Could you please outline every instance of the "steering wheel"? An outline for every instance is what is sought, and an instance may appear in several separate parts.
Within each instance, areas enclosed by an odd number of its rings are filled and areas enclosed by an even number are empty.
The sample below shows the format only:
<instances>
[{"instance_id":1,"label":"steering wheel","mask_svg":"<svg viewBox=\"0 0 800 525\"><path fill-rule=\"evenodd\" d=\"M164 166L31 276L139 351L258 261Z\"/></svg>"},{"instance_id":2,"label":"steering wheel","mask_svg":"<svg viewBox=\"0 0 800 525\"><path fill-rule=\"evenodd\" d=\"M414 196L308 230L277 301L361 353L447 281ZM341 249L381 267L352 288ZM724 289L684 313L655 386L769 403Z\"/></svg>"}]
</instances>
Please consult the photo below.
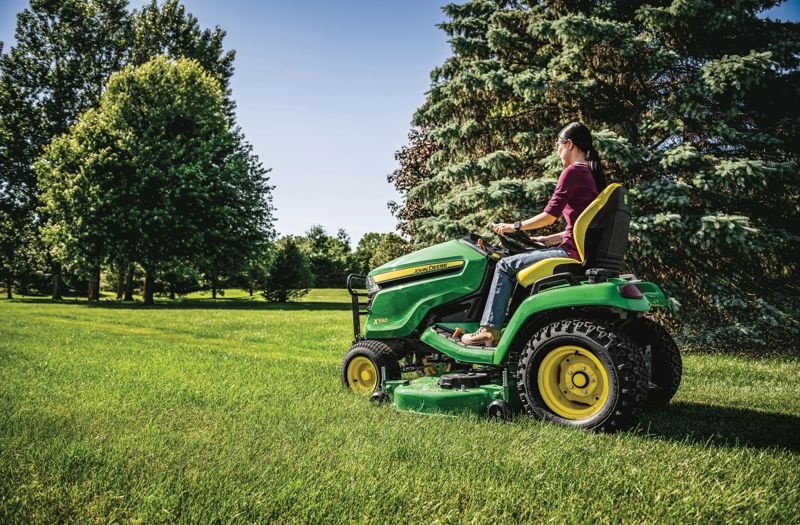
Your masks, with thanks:
<instances>
[{"instance_id":1,"label":"steering wheel","mask_svg":"<svg viewBox=\"0 0 800 525\"><path fill-rule=\"evenodd\" d=\"M516 231L511 233L500 235L498 236L501 243L510 253L520 253L534 249L539 249L546 248L547 245L533 240L521 231Z\"/></svg>"},{"instance_id":2,"label":"steering wheel","mask_svg":"<svg viewBox=\"0 0 800 525\"><path fill-rule=\"evenodd\" d=\"M492 255L496 255L503 256L503 250L498 247L493 245L490 243L485 241L482 237L478 237L476 242L478 246L486 252Z\"/></svg>"}]
</instances>

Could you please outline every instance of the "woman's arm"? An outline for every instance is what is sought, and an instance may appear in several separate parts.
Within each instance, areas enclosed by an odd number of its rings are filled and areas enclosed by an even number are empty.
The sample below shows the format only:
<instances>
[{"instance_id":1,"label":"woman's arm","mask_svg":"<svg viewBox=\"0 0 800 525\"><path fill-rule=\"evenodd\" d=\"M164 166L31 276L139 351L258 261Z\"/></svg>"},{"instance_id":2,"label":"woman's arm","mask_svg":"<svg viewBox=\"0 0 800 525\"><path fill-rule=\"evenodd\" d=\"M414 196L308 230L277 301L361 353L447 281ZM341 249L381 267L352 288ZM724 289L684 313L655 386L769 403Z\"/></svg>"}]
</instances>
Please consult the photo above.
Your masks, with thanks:
<instances>
[{"instance_id":1,"label":"woman's arm","mask_svg":"<svg viewBox=\"0 0 800 525\"><path fill-rule=\"evenodd\" d=\"M562 243L565 232L559 232L554 234L545 236L534 236L530 238L533 240L542 243L546 245L557 245Z\"/></svg>"},{"instance_id":2,"label":"woman's arm","mask_svg":"<svg viewBox=\"0 0 800 525\"><path fill-rule=\"evenodd\" d=\"M545 212L542 212L533 217L520 222L521 224L520 230L529 230L538 229L553 224L558 218ZM493 229L496 234L501 235L507 233L513 233L515 230L514 225L510 223L498 223L493 226Z\"/></svg>"}]
</instances>

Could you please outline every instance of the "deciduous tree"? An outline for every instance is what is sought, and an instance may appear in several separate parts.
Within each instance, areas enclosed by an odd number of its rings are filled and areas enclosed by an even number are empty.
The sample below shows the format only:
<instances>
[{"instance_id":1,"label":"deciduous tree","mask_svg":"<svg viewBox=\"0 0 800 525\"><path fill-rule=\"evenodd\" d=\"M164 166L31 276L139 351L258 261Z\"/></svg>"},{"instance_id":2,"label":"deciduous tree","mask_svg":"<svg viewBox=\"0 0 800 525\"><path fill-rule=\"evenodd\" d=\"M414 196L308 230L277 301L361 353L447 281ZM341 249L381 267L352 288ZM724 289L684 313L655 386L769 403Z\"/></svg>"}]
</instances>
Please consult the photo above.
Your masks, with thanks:
<instances>
[{"instance_id":1,"label":"deciduous tree","mask_svg":"<svg viewBox=\"0 0 800 525\"><path fill-rule=\"evenodd\" d=\"M111 73L118 70L125 62L130 39L130 22L126 0L31 0L30 7L17 14L16 43L0 60L0 91L6 94L0 119L0 151L0 201L15 222L38 220L37 210L39 190L33 170L33 163L53 137L67 131L84 109L95 106ZM51 258L53 270L53 298L60 297L60 261ZM11 234L23 231L17 228Z\"/></svg>"},{"instance_id":2,"label":"deciduous tree","mask_svg":"<svg viewBox=\"0 0 800 525\"><path fill-rule=\"evenodd\" d=\"M145 269L144 302L152 303L156 267L177 258L196 262L198 267L206 259L208 244L228 235L224 246L244 248L249 240L264 233L260 226L268 215L267 187L262 179L250 179L249 166L237 148L237 138L228 125L220 84L193 60L159 57L137 68L128 67L111 78L98 110L88 110L71 131L55 140L37 166L47 214L51 217L46 228L52 244L72 257L88 261L136 261Z\"/></svg>"}]
</instances>

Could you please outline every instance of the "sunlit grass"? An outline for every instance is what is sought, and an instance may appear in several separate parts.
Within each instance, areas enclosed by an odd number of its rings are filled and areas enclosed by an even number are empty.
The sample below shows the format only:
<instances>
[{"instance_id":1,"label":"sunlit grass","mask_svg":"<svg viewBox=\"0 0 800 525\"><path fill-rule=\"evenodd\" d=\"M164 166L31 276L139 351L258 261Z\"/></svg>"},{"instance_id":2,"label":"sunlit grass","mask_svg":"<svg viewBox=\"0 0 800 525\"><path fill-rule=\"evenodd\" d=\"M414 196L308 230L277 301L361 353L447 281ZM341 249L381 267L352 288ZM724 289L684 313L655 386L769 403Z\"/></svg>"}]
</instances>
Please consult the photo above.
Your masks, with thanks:
<instances>
[{"instance_id":1,"label":"sunlit grass","mask_svg":"<svg viewBox=\"0 0 800 525\"><path fill-rule=\"evenodd\" d=\"M648 414L637 431L610 436L564 429L520 417L508 425L470 418L425 417L377 407L339 388L338 364L352 337L349 298L344 290L316 290L301 303L276 306L234 291L215 301L199 296L151 306L66 301L63 305L31 298L0 302L0 523L112 522L375 522L495 522L792 522L800 505L800 436L800 361L793 358L751 358L721 355L685 355L685 382L669 409Z\"/></svg>"}]
</instances>

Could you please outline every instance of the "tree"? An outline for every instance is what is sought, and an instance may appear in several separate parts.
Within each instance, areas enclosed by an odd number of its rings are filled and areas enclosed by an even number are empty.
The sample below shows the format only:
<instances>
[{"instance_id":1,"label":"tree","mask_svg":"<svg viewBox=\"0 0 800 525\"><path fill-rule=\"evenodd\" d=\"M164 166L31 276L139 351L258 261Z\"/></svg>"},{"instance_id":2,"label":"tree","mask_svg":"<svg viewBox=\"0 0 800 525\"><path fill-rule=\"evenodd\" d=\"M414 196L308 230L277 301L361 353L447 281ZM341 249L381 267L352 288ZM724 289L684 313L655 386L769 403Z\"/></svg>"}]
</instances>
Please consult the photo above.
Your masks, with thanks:
<instances>
[{"instance_id":1,"label":"tree","mask_svg":"<svg viewBox=\"0 0 800 525\"><path fill-rule=\"evenodd\" d=\"M732 342L754 344L800 335L796 284L790 278L797 272L799 180L795 175L800 147L792 133L800 119L798 68L800 45L798 25L757 18L756 12L774 5L775 1L752 1L723 4L689 0L655 4L628 1L519 3L514 1L475 0L443 8L448 19L440 26L449 36L453 55L432 72L432 87L413 120L437 145L424 166L429 171L404 192L406 203L418 203L431 214L410 214L403 228L414 234L413 241L425 244L452 238L470 230L487 232L491 221L519 219L539 212L547 201L560 168L553 144L560 126L579 119L593 129L596 146L605 159L609 179L630 188L634 213L627 263L638 275L661 282L674 300L682 305L679 316L693 341L716 345Z\"/></svg>"},{"instance_id":2,"label":"tree","mask_svg":"<svg viewBox=\"0 0 800 525\"><path fill-rule=\"evenodd\" d=\"M383 234L375 232L368 232L360 239L352 258L353 262L352 267L354 273L365 275L371 270L370 261L374 255Z\"/></svg>"},{"instance_id":3,"label":"tree","mask_svg":"<svg viewBox=\"0 0 800 525\"><path fill-rule=\"evenodd\" d=\"M46 0L31 0L30 7L17 15L16 45L0 59L0 93L0 99L5 99L0 116L0 153L0 200L5 201L6 211L16 223L40 218L36 213L39 193L32 164L53 137L67 131L81 112L97 103L108 77L124 63L130 37L130 25L126 0L66 0L57 2ZM53 269L53 298L60 298L60 261L50 258ZM23 231L15 228L11 233Z\"/></svg>"},{"instance_id":4,"label":"tree","mask_svg":"<svg viewBox=\"0 0 800 525\"><path fill-rule=\"evenodd\" d=\"M416 226L419 220L432 217L434 212L424 198L409 196L409 192L432 177L427 165L429 161L438 148L429 131L413 128L408 135L409 143L395 153L395 159L400 165L386 178L403 197L402 205L390 200L388 206L393 215L399 220L398 230L414 238L418 234Z\"/></svg>"},{"instance_id":5,"label":"tree","mask_svg":"<svg viewBox=\"0 0 800 525\"><path fill-rule=\"evenodd\" d=\"M186 58L195 60L213 77L219 82L223 92L228 117L233 124L235 104L232 99L229 83L234 71L233 64L235 57L235 51L224 51L223 40L226 34L218 25L213 29L201 29L196 17L186 11L180 0L166 0L159 6L156 0L152 0L133 14L133 41L131 47L131 64L140 65L158 56L165 55L173 59Z\"/></svg>"},{"instance_id":6,"label":"tree","mask_svg":"<svg viewBox=\"0 0 800 525\"><path fill-rule=\"evenodd\" d=\"M126 64L141 65L161 54L174 58L194 58L221 86L225 116L234 134L239 166L243 163L248 166L247 184L266 188L262 193L265 203L259 206L261 213L253 215L260 222L261 234L258 242L271 242L273 237L271 196L267 173L236 125L229 83L233 73L234 50L226 51L223 46L224 32L218 26L212 30L200 28L196 18L186 11L178 0L167 0L159 6L155 0L131 14L127 13L127 0L68 0L61 2L33 0L30 7L18 15L16 47L0 58L0 206L17 225L33 220L45 222L39 200L39 190L32 166L45 147L54 137L67 131L82 111L96 106L109 76ZM219 235L216 243L206 244L208 253L204 254L202 270L210 284L228 278L240 270L233 264L241 261L237 247L225 246L230 237ZM73 260L62 261L50 256L53 269L54 298L60 295L61 263L91 272L93 288L99 283L99 267L87 268ZM112 265L132 268L132 261L109 261ZM7 258L0 265L14 271ZM14 241L19 244L23 237L17 236ZM10 233L22 231L15 227Z\"/></svg>"},{"instance_id":7,"label":"tree","mask_svg":"<svg viewBox=\"0 0 800 525\"><path fill-rule=\"evenodd\" d=\"M145 270L144 300L147 305L153 303L153 283L158 265L176 259L203 260L206 244L224 233L236 237L227 246L251 237L261 220L248 215L266 213L265 186L242 184L247 178L247 164L237 152L235 135L228 127L220 85L193 60L159 57L137 68L128 67L111 78L98 109L85 112L70 132L54 140L37 165L46 213L51 217L46 228L48 238L55 248L92 265L101 260L138 262Z\"/></svg>"},{"instance_id":8,"label":"tree","mask_svg":"<svg viewBox=\"0 0 800 525\"><path fill-rule=\"evenodd\" d=\"M374 254L370 261L370 267L373 269L378 267L397 258L410 252L413 246L401 237L393 233L389 233L381 236L380 240L377 246Z\"/></svg>"},{"instance_id":9,"label":"tree","mask_svg":"<svg viewBox=\"0 0 800 525\"><path fill-rule=\"evenodd\" d=\"M160 5L154 0L133 14L133 41L131 47L131 62L136 66L162 54L174 59L187 58L197 61L207 73L218 81L222 91L226 116L235 135L235 154L230 164L232 171L226 176L237 181L227 188L244 196L241 202L247 209L238 209L233 213L220 217L206 233L207 239L200 254L193 259L214 298L220 288L235 281L246 269L249 253L259 254L273 240L275 233L272 224L272 199L268 173L235 123L234 103L229 85L233 74L234 51L224 49L223 42L226 33L217 26L213 29L200 29L197 18L185 10L179 0L166 0ZM219 196L220 202L230 201L233 196ZM242 223L248 217L252 222L244 228Z\"/></svg>"},{"instance_id":10,"label":"tree","mask_svg":"<svg viewBox=\"0 0 800 525\"><path fill-rule=\"evenodd\" d=\"M338 230L336 237L329 236L322 225L313 225L304 236L297 239L298 245L308 258L314 278L313 287L345 287L346 276L350 272L351 260L350 238L343 229Z\"/></svg>"},{"instance_id":11,"label":"tree","mask_svg":"<svg viewBox=\"0 0 800 525\"><path fill-rule=\"evenodd\" d=\"M279 243L271 263L268 276L264 283L263 294L267 301L284 303L293 299L298 299L306 295L313 283L313 276L308 259L299 248L292 237L283 238Z\"/></svg>"}]
</instances>

